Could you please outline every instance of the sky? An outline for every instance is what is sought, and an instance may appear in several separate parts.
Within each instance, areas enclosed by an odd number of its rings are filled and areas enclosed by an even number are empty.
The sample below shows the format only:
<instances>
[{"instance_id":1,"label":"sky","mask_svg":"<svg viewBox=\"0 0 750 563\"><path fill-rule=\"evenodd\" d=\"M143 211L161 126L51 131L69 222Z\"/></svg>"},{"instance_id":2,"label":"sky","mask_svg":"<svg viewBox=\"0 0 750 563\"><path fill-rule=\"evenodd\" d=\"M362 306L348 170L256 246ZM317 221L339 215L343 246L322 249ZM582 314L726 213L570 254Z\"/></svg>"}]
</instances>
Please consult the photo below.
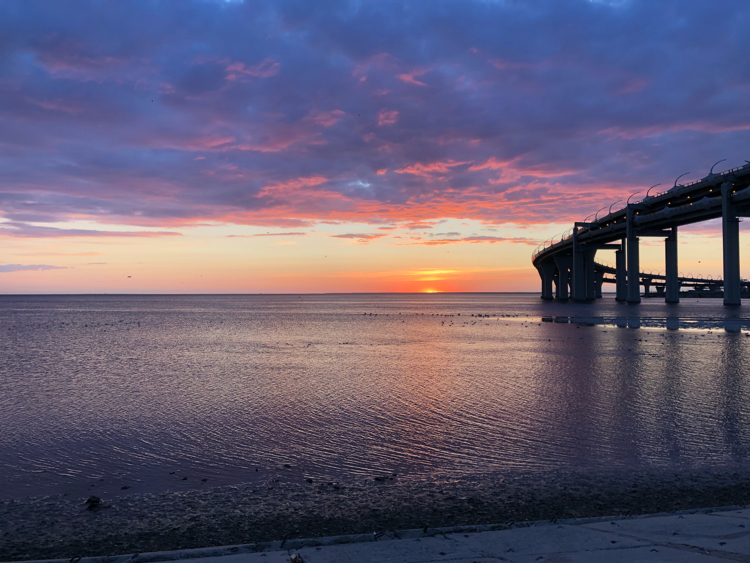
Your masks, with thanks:
<instances>
[{"instance_id":1,"label":"sky","mask_svg":"<svg viewBox=\"0 0 750 563\"><path fill-rule=\"evenodd\" d=\"M681 183L702 178L718 160L717 171L743 165L750 156L750 4L745 0L704 1L578 0L343 1L157 0L120 2L100 0L3 0L0 13L0 293L253 293L497 291L538 291L540 283L530 257L536 246L591 214L659 182L667 189L681 173ZM721 276L721 229L713 222L680 229L680 272ZM641 262L645 270L664 270L662 242L644 240ZM750 278L750 231L742 227L742 276Z\"/></svg>"}]
</instances>

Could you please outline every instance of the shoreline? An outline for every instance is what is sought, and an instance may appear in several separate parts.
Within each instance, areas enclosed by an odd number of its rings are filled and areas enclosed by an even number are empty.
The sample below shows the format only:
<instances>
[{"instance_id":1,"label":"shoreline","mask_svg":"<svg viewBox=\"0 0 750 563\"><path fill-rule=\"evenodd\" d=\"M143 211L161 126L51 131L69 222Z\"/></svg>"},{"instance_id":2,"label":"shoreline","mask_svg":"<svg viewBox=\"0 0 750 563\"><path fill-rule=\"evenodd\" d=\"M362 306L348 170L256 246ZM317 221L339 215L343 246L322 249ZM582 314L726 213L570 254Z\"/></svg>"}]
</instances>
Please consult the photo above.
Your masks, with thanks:
<instances>
[{"instance_id":1,"label":"shoreline","mask_svg":"<svg viewBox=\"0 0 750 563\"><path fill-rule=\"evenodd\" d=\"M311 538L380 533L401 530L482 526L493 523L627 516L750 504L750 469L631 471L587 473L545 472L437 482L375 481L344 483L287 484L270 481L264 487L241 485L178 493L144 494L101 499L103 507L88 511L82 498L47 497L0 501L0 561L90 557L240 545L254 545Z\"/></svg>"},{"instance_id":2,"label":"shoreline","mask_svg":"<svg viewBox=\"0 0 750 563\"><path fill-rule=\"evenodd\" d=\"M96 556L82 558L76 563L122 563L135 562L144 563L214 558L245 554L253 554L300 550L307 548L316 548L396 540L425 539L452 534L480 534L484 532L506 531L554 525L558 527L565 525L579 526L609 522L613 523L625 520L657 518L712 514L728 515L728 513L745 511L748 506L724 506L631 516L608 516L555 520L512 522L501 524L492 524L421 529L399 530L381 535L362 534L319 538L305 538L293 540L278 540L273 542L188 549L142 553ZM7 563L69 563L70 559L41 559Z\"/></svg>"}]
</instances>

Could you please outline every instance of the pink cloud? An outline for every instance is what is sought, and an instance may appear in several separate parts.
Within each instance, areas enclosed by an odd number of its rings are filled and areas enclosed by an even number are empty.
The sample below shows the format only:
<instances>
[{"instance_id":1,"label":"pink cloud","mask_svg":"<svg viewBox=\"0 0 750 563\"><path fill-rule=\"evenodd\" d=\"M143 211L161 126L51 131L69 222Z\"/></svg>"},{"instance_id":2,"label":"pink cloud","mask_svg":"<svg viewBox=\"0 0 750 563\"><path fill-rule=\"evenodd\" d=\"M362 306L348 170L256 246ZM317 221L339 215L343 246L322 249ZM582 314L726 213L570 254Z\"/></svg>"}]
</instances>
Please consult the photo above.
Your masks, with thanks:
<instances>
[{"instance_id":1,"label":"pink cloud","mask_svg":"<svg viewBox=\"0 0 750 563\"><path fill-rule=\"evenodd\" d=\"M229 64L225 69L229 73L226 78L231 81L237 80L237 78L243 75L261 78L265 78L279 74L280 63L270 58L266 58L254 65L248 66L241 62L236 62Z\"/></svg>"},{"instance_id":2,"label":"pink cloud","mask_svg":"<svg viewBox=\"0 0 750 563\"><path fill-rule=\"evenodd\" d=\"M281 152L297 144L320 145L325 144L319 131L313 128L309 124L311 120L290 124L279 124L269 129L262 135L251 136L239 140L234 144L224 146L221 150L235 150L266 153Z\"/></svg>"},{"instance_id":3,"label":"pink cloud","mask_svg":"<svg viewBox=\"0 0 750 563\"><path fill-rule=\"evenodd\" d=\"M384 234L368 234L346 233L348 234L331 235L332 238L352 239L356 239L360 242L366 242L388 236Z\"/></svg>"},{"instance_id":4,"label":"pink cloud","mask_svg":"<svg viewBox=\"0 0 750 563\"><path fill-rule=\"evenodd\" d=\"M483 236L469 236L469 237L445 239L429 239L427 240L421 239L420 242L408 243L413 244L430 246L434 246L450 244L469 243L483 243L494 244L499 242L503 242L523 244L531 246L536 246L541 242L537 240L520 237L505 237Z\"/></svg>"},{"instance_id":5,"label":"pink cloud","mask_svg":"<svg viewBox=\"0 0 750 563\"><path fill-rule=\"evenodd\" d=\"M288 236L305 236L308 234L304 232L290 232L272 233L268 233L264 233L247 235L226 235L225 239L226 238L242 238L265 237Z\"/></svg>"},{"instance_id":6,"label":"pink cloud","mask_svg":"<svg viewBox=\"0 0 750 563\"><path fill-rule=\"evenodd\" d=\"M449 160L444 162L436 162L425 164L417 163L394 171L398 173L406 173L424 177L430 177L436 174L445 174L452 168L471 163L471 161L460 161L458 162Z\"/></svg>"},{"instance_id":7,"label":"pink cloud","mask_svg":"<svg viewBox=\"0 0 750 563\"><path fill-rule=\"evenodd\" d=\"M472 165L469 169L469 171L476 171L488 169L493 170L503 169L509 166L513 160L507 161L498 161L495 157L491 157L484 162L484 163Z\"/></svg>"},{"instance_id":8,"label":"pink cloud","mask_svg":"<svg viewBox=\"0 0 750 563\"><path fill-rule=\"evenodd\" d=\"M396 77L406 83L421 86L427 86L427 84L423 82L416 80L416 78L425 74L430 70L428 69L415 69L408 73L404 73L396 75Z\"/></svg>"},{"instance_id":9,"label":"pink cloud","mask_svg":"<svg viewBox=\"0 0 750 563\"><path fill-rule=\"evenodd\" d=\"M388 125L392 125L397 121L399 113L397 110L390 110L381 109L378 114L378 126Z\"/></svg>"},{"instance_id":10,"label":"pink cloud","mask_svg":"<svg viewBox=\"0 0 750 563\"><path fill-rule=\"evenodd\" d=\"M334 125L342 115L346 115L344 111L336 109L328 112L313 110L307 115L305 119L313 123L327 127Z\"/></svg>"},{"instance_id":11,"label":"pink cloud","mask_svg":"<svg viewBox=\"0 0 750 563\"><path fill-rule=\"evenodd\" d=\"M268 196L266 195L292 194L303 188L311 188L322 184L328 181L326 177L319 176L313 177L302 177L288 180L288 181L272 184L265 187L258 193L258 197Z\"/></svg>"}]
</instances>

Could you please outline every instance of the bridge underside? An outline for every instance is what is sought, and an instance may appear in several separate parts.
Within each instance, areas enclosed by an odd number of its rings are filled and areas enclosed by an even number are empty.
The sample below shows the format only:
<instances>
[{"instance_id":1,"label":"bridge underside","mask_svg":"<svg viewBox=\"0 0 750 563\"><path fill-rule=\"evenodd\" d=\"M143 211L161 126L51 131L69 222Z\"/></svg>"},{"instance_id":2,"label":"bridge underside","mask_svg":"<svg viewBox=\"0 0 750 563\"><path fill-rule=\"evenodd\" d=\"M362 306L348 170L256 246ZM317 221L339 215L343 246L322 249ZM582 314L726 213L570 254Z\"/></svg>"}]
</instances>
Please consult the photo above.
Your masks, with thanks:
<instances>
[{"instance_id":1,"label":"bridge underside","mask_svg":"<svg viewBox=\"0 0 750 563\"><path fill-rule=\"evenodd\" d=\"M670 280L667 274L654 274L640 271L638 281L638 290L640 298L649 298L653 297L664 298L667 303L679 303L680 296L691 295L702 297L724 297L724 279L707 279L700 277L675 276ZM615 285L616 300L627 302L627 280L622 280L617 274L617 268L594 262L594 280L590 290L584 290L587 296L592 290L595 296L577 300L589 301L603 297L604 284ZM570 271L561 272L555 264L547 264L546 272L540 272L543 282L542 298L548 300L558 299L565 300L570 299L573 294ZM740 280L740 297L750 297L750 280Z\"/></svg>"}]
</instances>

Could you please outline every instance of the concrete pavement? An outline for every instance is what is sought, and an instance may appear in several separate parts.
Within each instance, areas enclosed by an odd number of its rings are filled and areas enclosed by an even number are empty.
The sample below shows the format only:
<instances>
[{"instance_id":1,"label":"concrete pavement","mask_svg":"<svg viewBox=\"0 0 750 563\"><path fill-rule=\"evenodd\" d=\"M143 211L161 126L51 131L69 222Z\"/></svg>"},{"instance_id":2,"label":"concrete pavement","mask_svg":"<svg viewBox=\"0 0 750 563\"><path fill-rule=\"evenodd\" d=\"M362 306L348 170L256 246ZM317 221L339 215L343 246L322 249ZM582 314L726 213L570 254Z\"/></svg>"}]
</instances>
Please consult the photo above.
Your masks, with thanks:
<instances>
[{"instance_id":1,"label":"concrete pavement","mask_svg":"<svg viewBox=\"0 0 750 563\"><path fill-rule=\"evenodd\" d=\"M737 561L750 562L750 508L730 507L718 509L625 518L568 520L555 522L508 523L504 525L442 529L410 530L381 534L311 539L227 547L105 557L84 558L78 563L150 563L188 559L193 563L424 563L447 562L453 563L538 562L558 563L577 562L718 562Z\"/></svg>"}]
</instances>

